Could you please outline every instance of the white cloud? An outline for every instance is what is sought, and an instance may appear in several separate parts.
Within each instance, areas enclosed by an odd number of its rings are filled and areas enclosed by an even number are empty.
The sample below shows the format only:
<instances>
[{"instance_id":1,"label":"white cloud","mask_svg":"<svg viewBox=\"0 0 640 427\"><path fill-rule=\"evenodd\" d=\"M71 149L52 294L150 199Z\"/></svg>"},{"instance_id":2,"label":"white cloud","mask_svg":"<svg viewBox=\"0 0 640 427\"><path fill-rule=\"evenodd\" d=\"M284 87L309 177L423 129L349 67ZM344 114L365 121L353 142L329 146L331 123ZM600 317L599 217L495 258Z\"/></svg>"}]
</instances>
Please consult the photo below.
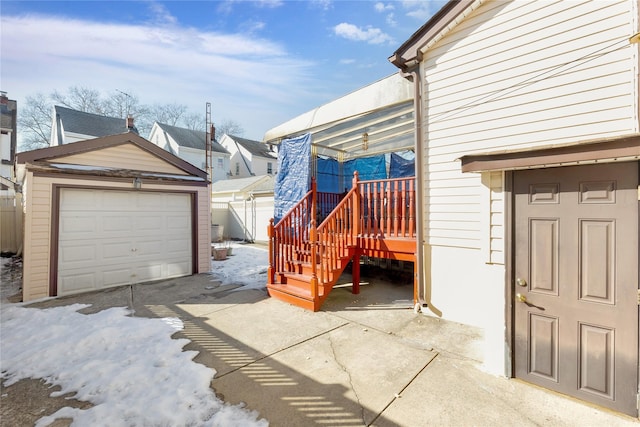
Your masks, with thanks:
<instances>
[{"instance_id":1,"label":"white cloud","mask_svg":"<svg viewBox=\"0 0 640 427\"><path fill-rule=\"evenodd\" d=\"M391 4L385 4L381 2L377 2L376 4L375 2L374 9L378 12L382 12L393 10L396 8Z\"/></svg>"},{"instance_id":2,"label":"white cloud","mask_svg":"<svg viewBox=\"0 0 640 427\"><path fill-rule=\"evenodd\" d=\"M64 90L71 86L82 86L109 93L117 88L137 95L143 103L174 102L186 105L193 112L204 111L205 102L212 102L214 116L233 119L243 124L249 138L261 139L265 131L287 118L286 109L306 97L312 97L314 90L310 81L313 65L311 61L292 58L282 45L258 37L199 30L178 25L140 25L105 23L33 15L20 17L3 16L0 22L2 30L2 89L19 102L38 92L48 93L54 90Z\"/></svg>"},{"instance_id":3,"label":"white cloud","mask_svg":"<svg viewBox=\"0 0 640 427\"><path fill-rule=\"evenodd\" d=\"M389 13L386 18L386 20L387 24L393 27L394 27L397 25L397 21L395 19L394 13Z\"/></svg>"},{"instance_id":4,"label":"white cloud","mask_svg":"<svg viewBox=\"0 0 640 427\"><path fill-rule=\"evenodd\" d=\"M364 41L370 44L394 43L393 38L379 29L369 26L365 28L362 28L352 24L346 23L340 23L334 27L334 33L339 36L354 41Z\"/></svg>"},{"instance_id":5,"label":"white cloud","mask_svg":"<svg viewBox=\"0 0 640 427\"><path fill-rule=\"evenodd\" d=\"M403 8L407 11L406 15L410 17L415 18L422 21L426 21L431 18L436 11L440 9L444 1L440 2L431 1L413 0L406 0L402 2Z\"/></svg>"},{"instance_id":6,"label":"white cloud","mask_svg":"<svg viewBox=\"0 0 640 427\"><path fill-rule=\"evenodd\" d=\"M348 65L353 64L357 61L354 59L349 58L347 59L342 59L338 62L340 62L340 64Z\"/></svg>"},{"instance_id":7,"label":"white cloud","mask_svg":"<svg viewBox=\"0 0 640 427\"><path fill-rule=\"evenodd\" d=\"M258 7L271 8L275 8L280 7L284 5L284 1L280 0L257 0L257 3Z\"/></svg>"},{"instance_id":8,"label":"white cloud","mask_svg":"<svg viewBox=\"0 0 640 427\"><path fill-rule=\"evenodd\" d=\"M312 0L310 3L312 7L314 7L326 11L332 8L333 6L333 1L331 0Z\"/></svg>"},{"instance_id":9,"label":"white cloud","mask_svg":"<svg viewBox=\"0 0 640 427\"><path fill-rule=\"evenodd\" d=\"M148 2L148 7L152 14L154 18L154 23L168 25L166 24L172 25L177 23L176 18L168 11L164 5L154 1L149 3Z\"/></svg>"}]
</instances>

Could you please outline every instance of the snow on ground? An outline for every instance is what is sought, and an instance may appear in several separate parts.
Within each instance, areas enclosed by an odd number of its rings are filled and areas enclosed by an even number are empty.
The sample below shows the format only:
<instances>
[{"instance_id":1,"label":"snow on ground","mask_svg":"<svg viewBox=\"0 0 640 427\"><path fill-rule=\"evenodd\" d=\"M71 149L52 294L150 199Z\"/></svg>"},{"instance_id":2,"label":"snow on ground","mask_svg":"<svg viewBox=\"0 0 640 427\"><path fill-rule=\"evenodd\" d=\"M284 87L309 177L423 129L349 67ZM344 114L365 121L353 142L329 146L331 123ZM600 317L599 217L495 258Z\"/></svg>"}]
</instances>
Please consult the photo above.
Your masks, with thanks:
<instances>
[{"instance_id":1,"label":"snow on ground","mask_svg":"<svg viewBox=\"0 0 640 427\"><path fill-rule=\"evenodd\" d=\"M224 260L211 260L211 266L214 276L221 280L223 285L234 284L244 285L239 290L254 289L266 289L268 261L268 249L257 246L250 246L237 243L231 243L232 253Z\"/></svg>"},{"instance_id":2,"label":"snow on ground","mask_svg":"<svg viewBox=\"0 0 640 427\"><path fill-rule=\"evenodd\" d=\"M73 425L141 426L267 426L268 422L257 414L242 407L229 405L218 399L209 386L216 371L192 361L197 353L182 350L189 340L171 338L171 334L182 328L182 322L177 318L154 319L131 317L128 308L111 308L89 316L77 312L87 306L81 304L45 309L28 308L18 304L12 304L3 299L0 309L1 340L0 375L8 386L24 378L44 379L51 385L58 385L62 388L55 395L74 393L73 398L93 403L92 407L84 409L65 407L50 416L42 417L35 426L47 426L57 418L74 418ZM233 255L222 261L212 261L213 273L225 283L238 283L244 285L241 289L266 287L267 250L245 245L234 245ZM7 289L3 279L2 294ZM0 268L7 267L3 258Z\"/></svg>"}]
</instances>

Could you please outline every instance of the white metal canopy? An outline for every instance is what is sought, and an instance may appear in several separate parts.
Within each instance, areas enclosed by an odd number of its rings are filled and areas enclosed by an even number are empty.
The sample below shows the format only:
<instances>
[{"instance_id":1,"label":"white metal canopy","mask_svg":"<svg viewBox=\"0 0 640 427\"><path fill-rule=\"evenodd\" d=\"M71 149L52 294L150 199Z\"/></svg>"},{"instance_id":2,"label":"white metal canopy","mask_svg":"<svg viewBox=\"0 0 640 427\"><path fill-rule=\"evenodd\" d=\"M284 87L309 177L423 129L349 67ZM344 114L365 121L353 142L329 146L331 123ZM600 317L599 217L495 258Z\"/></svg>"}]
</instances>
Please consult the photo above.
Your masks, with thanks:
<instances>
[{"instance_id":1,"label":"white metal canopy","mask_svg":"<svg viewBox=\"0 0 640 427\"><path fill-rule=\"evenodd\" d=\"M263 141L269 144L279 144L282 139L298 136L310 132L315 154L334 158L340 157L344 160L391 152L410 150L414 149L414 121L413 88L411 83L397 73L380 80L296 117L266 132Z\"/></svg>"}]
</instances>

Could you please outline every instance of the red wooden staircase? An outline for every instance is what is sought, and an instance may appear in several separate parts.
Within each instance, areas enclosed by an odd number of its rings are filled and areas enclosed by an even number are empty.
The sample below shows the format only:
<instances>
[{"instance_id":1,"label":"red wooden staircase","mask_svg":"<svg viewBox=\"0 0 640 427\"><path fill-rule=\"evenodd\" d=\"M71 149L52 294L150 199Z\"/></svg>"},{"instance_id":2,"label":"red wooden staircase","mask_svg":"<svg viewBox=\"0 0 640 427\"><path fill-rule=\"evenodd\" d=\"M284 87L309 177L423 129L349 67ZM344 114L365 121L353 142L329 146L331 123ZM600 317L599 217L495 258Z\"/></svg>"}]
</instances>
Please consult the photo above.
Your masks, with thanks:
<instances>
[{"instance_id":1,"label":"red wooden staircase","mask_svg":"<svg viewBox=\"0 0 640 427\"><path fill-rule=\"evenodd\" d=\"M415 177L360 182L356 171L351 190L344 196L317 192L314 180L311 189L276 225L271 219L269 226L269 264L267 289L270 296L313 311L318 311L348 264L352 261L353 293L359 293L360 268L360 256L365 255L370 257L395 259L415 262L416 243L415 234ZM327 206L336 206L330 212Z\"/></svg>"}]
</instances>

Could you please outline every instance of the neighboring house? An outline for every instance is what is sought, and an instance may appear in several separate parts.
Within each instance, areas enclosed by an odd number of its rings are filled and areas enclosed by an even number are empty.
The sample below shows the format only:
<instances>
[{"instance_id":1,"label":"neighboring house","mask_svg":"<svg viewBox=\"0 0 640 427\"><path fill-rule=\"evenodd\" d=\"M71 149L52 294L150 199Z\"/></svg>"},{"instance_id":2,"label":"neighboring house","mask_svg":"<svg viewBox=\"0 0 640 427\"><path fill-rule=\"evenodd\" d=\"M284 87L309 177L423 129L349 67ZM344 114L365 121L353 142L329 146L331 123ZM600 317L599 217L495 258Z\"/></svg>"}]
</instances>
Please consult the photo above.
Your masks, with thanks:
<instances>
[{"instance_id":1,"label":"neighboring house","mask_svg":"<svg viewBox=\"0 0 640 427\"><path fill-rule=\"evenodd\" d=\"M58 296L122 285L206 272L210 271L210 199L206 172L149 142L135 133L130 132L20 153L17 157L18 177L23 186L25 208L24 241L23 300L27 301L50 296Z\"/></svg>"},{"instance_id":2,"label":"neighboring house","mask_svg":"<svg viewBox=\"0 0 640 427\"><path fill-rule=\"evenodd\" d=\"M212 223L223 227L225 237L232 239L267 242L268 240L267 231L269 220L273 217L274 205L273 195L274 191L274 177L269 175L251 177L219 181L212 184Z\"/></svg>"},{"instance_id":3,"label":"neighboring house","mask_svg":"<svg viewBox=\"0 0 640 427\"><path fill-rule=\"evenodd\" d=\"M176 155L184 160L201 169L206 171L207 167L206 156L206 143L207 133L203 131L192 130L155 122L150 133L149 140L156 145ZM212 183L221 180L226 179L230 163L230 153L214 139L211 143L211 151L210 166L212 170Z\"/></svg>"},{"instance_id":4,"label":"neighboring house","mask_svg":"<svg viewBox=\"0 0 640 427\"><path fill-rule=\"evenodd\" d=\"M12 178L13 180L13 168L17 145L17 104L15 100L10 100L7 96L6 92L0 92L0 156L1 160L0 165L0 195L7 195L13 191Z\"/></svg>"},{"instance_id":5,"label":"neighboring house","mask_svg":"<svg viewBox=\"0 0 640 427\"><path fill-rule=\"evenodd\" d=\"M231 178L242 178L251 176L268 175L275 175L277 172L277 153L273 151L272 146L255 141L225 134L218 142L231 154L229 176Z\"/></svg>"},{"instance_id":6,"label":"neighboring house","mask_svg":"<svg viewBox=\"0 0 640 427\"><path fill-rule=\"evenodd\" d=\"M448 2L388 59L415 84L417 129L416 148L419 210L418 259L421 267L418 294L424 313L479 327L484 333L484 362L487 370L515 377L635 416L638 416L638 160L640 156L639 89L639 8L636 0L538 2L473 0Z\"/></svg>"},{"instance_id":7,"label":"neighboring house","mask_svg":"<svg viewBox=\"0 0 640 427\"><path fill-rule=\"evenodd\" d=\"M127 119L106 116L84 112L56 105L54 109L51 129L50 146L56 146L84 140L132 131L138 133L134 125L134 119L130 115Z\"/></svg>"}]
</instances>

